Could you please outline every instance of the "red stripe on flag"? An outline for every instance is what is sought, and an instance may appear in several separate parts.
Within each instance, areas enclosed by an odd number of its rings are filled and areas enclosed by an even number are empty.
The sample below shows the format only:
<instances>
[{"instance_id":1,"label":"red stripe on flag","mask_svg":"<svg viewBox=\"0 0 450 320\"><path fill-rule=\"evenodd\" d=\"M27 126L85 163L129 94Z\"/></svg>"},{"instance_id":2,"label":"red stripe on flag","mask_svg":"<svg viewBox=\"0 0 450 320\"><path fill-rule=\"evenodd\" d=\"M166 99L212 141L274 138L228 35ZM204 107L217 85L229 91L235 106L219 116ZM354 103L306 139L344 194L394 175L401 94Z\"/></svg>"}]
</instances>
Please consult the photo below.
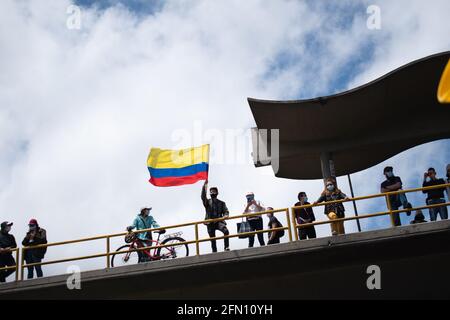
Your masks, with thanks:
<instances>
[{"instance_id":1,"label":"red stripe on flag","mask_svg":"<svg viewBox=\"0 0 450 320\"><path fill-rule=\"evenodd\" d=\"M200 172L193 175L186 176L180 177L171 177L157 178L151 177L149 181L151 183L156 186L163 187L177 186L189 184L192 184L200 180L206 180L208 177L208 172L204 171L205 172Z\"/></svg>"}]
</instances>

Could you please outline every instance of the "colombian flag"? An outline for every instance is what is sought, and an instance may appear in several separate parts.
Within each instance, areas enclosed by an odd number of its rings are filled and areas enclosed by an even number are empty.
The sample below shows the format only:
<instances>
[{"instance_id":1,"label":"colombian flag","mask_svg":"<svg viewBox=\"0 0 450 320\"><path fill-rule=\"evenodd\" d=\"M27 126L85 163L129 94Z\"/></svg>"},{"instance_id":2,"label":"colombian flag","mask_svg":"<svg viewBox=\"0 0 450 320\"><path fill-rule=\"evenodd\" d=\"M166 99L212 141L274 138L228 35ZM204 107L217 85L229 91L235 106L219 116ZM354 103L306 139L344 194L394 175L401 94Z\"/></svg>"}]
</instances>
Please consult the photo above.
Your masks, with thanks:
<instances>
[{"instance_id":1,"label":"colombian flag","mask_svg":"<svg viewBox=\"0 0 450 320\"><path fill-rule=\"evenodd\" d=\"M148 157L147 162L148 169L150 173L150 178L149 182L156 186L165 187L192 184L200 180L206 180L208 177L209 155L209 145L201 145L203 146L177 150L171 150L155 148L152 148Z\"/></svg>"}]
</instances>

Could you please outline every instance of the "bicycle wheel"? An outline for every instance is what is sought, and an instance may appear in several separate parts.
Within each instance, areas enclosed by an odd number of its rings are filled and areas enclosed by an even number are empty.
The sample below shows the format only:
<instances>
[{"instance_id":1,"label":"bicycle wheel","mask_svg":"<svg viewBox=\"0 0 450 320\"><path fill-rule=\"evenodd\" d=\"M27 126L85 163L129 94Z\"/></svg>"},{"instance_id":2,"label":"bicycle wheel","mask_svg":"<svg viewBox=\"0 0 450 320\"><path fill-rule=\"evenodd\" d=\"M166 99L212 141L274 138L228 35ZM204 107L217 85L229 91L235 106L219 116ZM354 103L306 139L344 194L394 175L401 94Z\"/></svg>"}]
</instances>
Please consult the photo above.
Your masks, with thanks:
<instances>
[{"instance_id":1,"label":"bicycle wheel","mask_svg":"<svg viewBox=\"0 0 450 320\"><path fill-rule=\"evenodd\" d=\"M130 265L137 264L139 261L139 256L137 251L131 251L133 252L125 253L115 253L111 258L111 267L120 266ZM124 245L117 249L116 252L125 252L130 250L131 249L130 245Z\"/></svg>"},{"instance_id":2,"label":"bicycle wheel","mask_svg":"<svg viewBox=\"0 0 450 320\"><path fill-rule=\"evenodd\" d=\"M157 252L157 256L158 256L162 259L181 257L185 257L189 255L189 250L188 246L189 245L182 243L186 241L183 238L179 237L175 237L171 238L168 238L161 242L161 245L171 244L171 246L164 247L162 248L158 248Z\"/></svg>"}]
</instances>

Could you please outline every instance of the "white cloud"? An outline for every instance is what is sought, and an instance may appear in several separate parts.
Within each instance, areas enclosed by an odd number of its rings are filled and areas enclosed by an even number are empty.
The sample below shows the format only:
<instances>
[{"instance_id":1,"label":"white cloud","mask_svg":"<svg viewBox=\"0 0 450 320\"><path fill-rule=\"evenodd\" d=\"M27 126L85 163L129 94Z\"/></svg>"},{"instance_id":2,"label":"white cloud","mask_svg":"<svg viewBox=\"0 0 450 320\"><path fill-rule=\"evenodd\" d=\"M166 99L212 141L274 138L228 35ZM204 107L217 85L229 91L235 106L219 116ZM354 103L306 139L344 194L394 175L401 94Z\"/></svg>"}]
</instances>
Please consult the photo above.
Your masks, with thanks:
<instances>
[{"instance_id":1,"label":"white cloud","mask_svg":"<svg viewBox=\"0 0 450 320\"><path fill-rule=\"evenodd\" d=\"M374 57L353 83L363 83L415 58L449 48L450 44L446 37L450 24L434 16L443 16L449 6L448 1L435 1L425 9L420 1L408 1L404 7L387 1L380 2L383 19L382 31L376 34L366 28L364 6L355 6L351 1L341 2L334 11L325 2L318 6L307 2L227 1L206 1L170 2L158 13L150 16L136 15L122 6L101 10L82 8L82 29L69 31L66 27L68 1L27 1L17 2L5 0L0 2L0 48L0 148L0 212L2 220L16 221L14 233L21 240L29 217L36 217L48 231L50 242L119 231L131 222L139 207L151 204L158 222L163 225L202 219L204 215L200 200L200 184L176 188L157 189L147 182L146 159L150 146L171 147L177 142L170 139L175 130L191 130L197 122L205 129L246 129L254 125L246 100L247 96L274 99L323 93L343 64L350 61L371 42L377 43ZM250 164L221 165L212 163L210 183L219 186L221 195L235 214L242 210L245 190L252 189L265 204L284 208L293 204L300 189L307 191L311 200L317 197L322 185L320 181L305 182L277 179ZM104 249L101 243L99 248L82 246L65 251L66 256ZM272 72L283 52L293 54L289 65ZM343 25L338 16L352 10L351 23ZM211 141L215 150L227 150L219 141ZM59 250L49 250L49 258L59 258ZM246 242L235 240L233 246L245 246ZM312 39L316 42L314 49L306 44ZM316 216L322 220L322 210L316 209ZM97 264L85 263L86 267L100 266L103 260ZM329 234L326 226L321 228L321 234ZM55 266L51 271L62 272ZM235 231L234 221L229 227ZM201 247L210 248L208 242Z\"/></svg>"}]
</instances>

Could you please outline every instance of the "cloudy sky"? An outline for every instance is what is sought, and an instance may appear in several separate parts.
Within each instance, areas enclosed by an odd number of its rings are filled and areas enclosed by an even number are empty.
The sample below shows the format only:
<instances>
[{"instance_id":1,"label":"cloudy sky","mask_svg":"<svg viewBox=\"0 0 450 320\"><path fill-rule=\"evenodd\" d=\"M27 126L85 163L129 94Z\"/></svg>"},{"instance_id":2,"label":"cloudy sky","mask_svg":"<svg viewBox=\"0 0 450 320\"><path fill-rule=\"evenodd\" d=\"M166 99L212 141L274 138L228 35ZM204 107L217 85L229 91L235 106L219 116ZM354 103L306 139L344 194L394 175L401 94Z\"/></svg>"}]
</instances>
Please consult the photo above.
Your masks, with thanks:
<instances>
[{"instance_id":1,"label":"cloudy sky","mask_svg":"<svg viewBox=\"0 0 450 320\"><path fill-rule=\"evenodd\" d=\"M1 0L0 6L0 219L15 222L13 232L19 240L23 238L29 218L36 218L48 232L49 242L122 231L131 222L141 206L151 205L156 219L162 226L203 219L204 213L200 199L201 183L175 188L156 188L149 184L146 158L151 147L176 148L211 143L213 157L210 167L210 184L218 186L232 213L239 214L245 205L244 191L253 190L257 198L270 207L283 208L293 205L299 191L306 191L312 200L317 198L323 186L322 181L297 181L274 178L270 168L255 169L250 158L251 147L248 129L255 125L246 98L279 99L300 99L332 94L361 85L411 61L450 49L449 0L311 1L200 1L119 1L56 0L52 1ZM450 162L450 142L443 140L416 147L374 167L352 176L356 195L378 193L384 165L393 165L407 187L420 186L424 170L433 165L443 177L445 165ZM104 242L88 245L49 249L48 259L103 251ZM367 27L369 5L377 5L381 11L381 30L372 30ZM370 222L362 222L364 230L389 226L389 218L380 218ZM383 202L361 204L358 211L365 213L384 210ZM83 270L104 266L104 260L78 263ZM349 193L347 177L337 179L343 191ZM74 23L74 3L80 11L79 29ZM232 240L232 248L246 247L246 240ZM412 204L423 204L424 195L411 196ZM46 268L51 273L64 272L63 265ZM319 235L329 235L329 226L319 227ZM325 219L321 209L315 209L318 220ZM193 229L185 229L185 237L191 238ZM354 223L347 223L348 231L356 230ZM209 252L209 243L204 243L202 252ZM235 232L235 222L229 222L230 229ZM349 205L347 215L353 215L353 209Z\"/></svg>"}]
</instances>

